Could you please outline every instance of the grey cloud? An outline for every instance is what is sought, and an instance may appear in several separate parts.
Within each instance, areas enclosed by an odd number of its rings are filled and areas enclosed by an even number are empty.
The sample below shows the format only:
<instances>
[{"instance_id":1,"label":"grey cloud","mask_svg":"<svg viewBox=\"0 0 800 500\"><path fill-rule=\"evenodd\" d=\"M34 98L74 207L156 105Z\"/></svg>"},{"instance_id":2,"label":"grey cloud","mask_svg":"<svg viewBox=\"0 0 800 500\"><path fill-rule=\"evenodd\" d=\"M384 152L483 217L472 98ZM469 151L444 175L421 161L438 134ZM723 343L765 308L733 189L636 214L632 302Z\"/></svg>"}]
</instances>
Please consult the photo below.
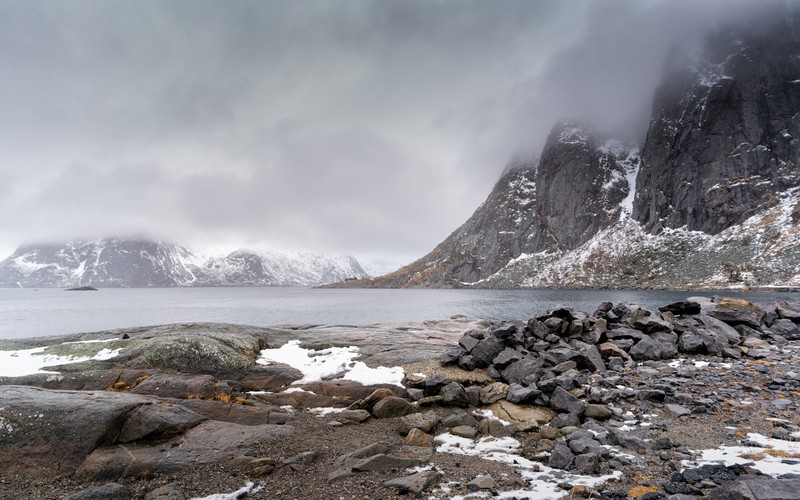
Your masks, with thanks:
<instances>
[{"instance_id":1,"label":"grey cloud","mask_svg":"<svg viewBox=\"0 0 800 500\"><path fill-rule=\"evenodd\" d=\"M234 2L188 1L141 2L78 0L72 2L19 0L0 2L0 174L8 192L0 197L0 240L10 246L34 239L65 239L73 236L140 233L186 242L263 244L314 251L344 251L410 261L426 252L464 221L483 200L510 157L519 152L537 153L556 118L582 116L608 127L643 119L665 55L671 43L696 39L710 26L763 3L752 1L635 0L610 2L559 1L370 1Z\"/></svg>"}]
</instances>

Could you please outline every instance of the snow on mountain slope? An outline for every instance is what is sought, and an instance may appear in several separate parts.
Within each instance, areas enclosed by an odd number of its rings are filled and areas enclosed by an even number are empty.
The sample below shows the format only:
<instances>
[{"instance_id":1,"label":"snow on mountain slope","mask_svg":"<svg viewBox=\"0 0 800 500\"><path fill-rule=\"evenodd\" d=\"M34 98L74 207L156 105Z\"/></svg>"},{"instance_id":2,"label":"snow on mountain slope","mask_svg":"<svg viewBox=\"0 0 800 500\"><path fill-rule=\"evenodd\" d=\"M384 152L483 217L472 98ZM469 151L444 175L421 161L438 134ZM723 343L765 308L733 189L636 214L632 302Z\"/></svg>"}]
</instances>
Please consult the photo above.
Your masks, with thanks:
<instances>
[{"instance_id":1,"label":"snow on mountain slope","mask_svg":"<svg viewBox=\"0 0 800 500\"><path fill-rule=\"evenodd\" d=\"M573 251L563 252L543 252L521 256L487 279L462 285L486 287L575 287L642 288L715 288L740 287L746 285L800 287L800 187L780 193L777 205L763 210L739 225L733 226L716 235L684 229L667 229L657 236L646 232L640 224L628 217L596 234L591 240Z\"/></svg>"},{"instance_id":2,"label":"snow on mountain slope","mask_svg":"<svg viewBox=\"0 0 800 500\"><path fill-rule=\"evenodd\" d=\"M153 241L112 238L85 242L75 242L62 245L43 245L22 247L0 264L0 287L68 287L91 284L95 286L116 287L226 286L316 286L352 278L363 278L368 276L352 256L270 252L257 250L239 250L227 253L211 250L194 250L184 246Z\"/></svg>"}]
</instances>

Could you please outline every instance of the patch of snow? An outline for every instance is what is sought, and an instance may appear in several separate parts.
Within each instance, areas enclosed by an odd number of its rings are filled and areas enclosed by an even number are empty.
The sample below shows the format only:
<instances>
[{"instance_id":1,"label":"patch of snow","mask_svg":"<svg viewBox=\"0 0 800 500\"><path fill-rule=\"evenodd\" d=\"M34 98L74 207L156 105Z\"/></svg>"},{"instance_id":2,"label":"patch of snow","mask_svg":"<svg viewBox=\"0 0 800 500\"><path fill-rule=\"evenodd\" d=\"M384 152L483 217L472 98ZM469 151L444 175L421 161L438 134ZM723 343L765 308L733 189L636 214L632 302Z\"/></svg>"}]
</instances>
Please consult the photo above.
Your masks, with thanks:
<instances>
[{"instance_id":1,"label":"patch of snow","mask_svg":"<svg viewBox=\"0 0 800 500\"><path fill-rule=\"evenodd\" d=\"M303 378L292 383L297 384L308 383L343 374L344 379L358 382L365 385L380 384L391 384L401 386L404 373L402 368L397 367L389 368L385 367L369 368L362 362L354 361L359 355L359 350L356 346L344 347L337 347L316 351L311 350L300 347L300 341L294 340L276 349L266 349L261 351L261 355L256 363L266 365L273 363L284 363L303 372Z\"/></svg>"},{"instance_id":2,"label":"patch of snow","mask_svg":"<svg viewBox=\"0 0 800 500\"><path fill-rule=\"evenodd\" d=\"M743 464L753 464L752 467L768 475L775 477L785 474L797 473L798 467L795 460L784 461L780 454L787 454L800 456L800 443L769 438L760 434L747 433L748 441L759 446L722 446L716 449L701 450L699 458L695 461L683 461L682 465L686 467L695 467L707 464L722 464L726 465ZM771 451L776 452L774 456Z\"/></svg>"},{"instance_id":3,"label":"patch of snow","mask_svg":"<svg viewBox=\"0 0 800 500\"><path fill-rule=\"evenodd\" d=\"M345 410L345 408L321 407L317 407L313 408L309 408L308 411L318 416L325 416L336 413L339 413Z\"/></svg>"},{"instance_id":4,"label":"patch of snow","mask_svg":"<svg viewBox=\"0 0 800 500\"><path fill-rule=\"evenodd\" d=\"M235 500L247 497L253 494L257 493L263 489L263 485L256 486L253 482L247 482L244 487L230 493L224 493L214 494L203 497L194 497L189 500Z\"/></svg>"},{"instance_id":5,"label":"patch of snow","mask_svg":"<svg viewBox=\"0 0 800 500\"><path fill-rule=\"evenodd\" d=\"M93 356L63 356L44 353L48 346L35 348L5 351L0 351L0 376L16 377L44 373L54 374L59 373L44 369L45 367L66 364L70 364L92 360L106 360L117 356L122 349L101 349Z\"/></svg>"},{"instance_id":6,"label":"patch of snow","mask_svg":"<svg viewBox=\"0 0 800 500\"><path fill-rule=\"evenodd\" d=\"M495 498L535 498L541 500L559 499L564 497L564 492L558 485L565 482L575 485L583 485L589 487L593 487L611 479L619 477L621 472L596 477L569 473L555 470L540 463L529 460L516 453L520 446L520 442L512 437L499 438L487 437L475 440L455 436L449 433L445 433L435 437L437 453L447 453L474 456L478 456L484 459L501 462L521 469L520 474L528 484L528 488L511 491L499 492ZM434 494L451 492L446 483L434 490ZM474 497L474 495L450 497L456 499Z\"/></svg>"}]
</instances>

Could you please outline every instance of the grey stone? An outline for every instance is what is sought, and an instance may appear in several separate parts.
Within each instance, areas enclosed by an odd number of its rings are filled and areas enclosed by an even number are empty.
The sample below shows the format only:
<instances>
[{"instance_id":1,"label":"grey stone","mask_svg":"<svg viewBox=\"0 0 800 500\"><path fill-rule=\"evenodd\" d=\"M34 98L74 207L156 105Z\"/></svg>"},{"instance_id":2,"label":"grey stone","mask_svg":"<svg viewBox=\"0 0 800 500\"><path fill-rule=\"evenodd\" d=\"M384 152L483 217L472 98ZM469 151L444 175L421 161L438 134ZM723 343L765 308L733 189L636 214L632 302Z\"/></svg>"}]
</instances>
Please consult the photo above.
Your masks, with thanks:
<instances>
[{"instance_id":1,"label":"grey stone","mask_svg":"<svg viewBox=\"0 0 800 500\"><path fill-rule=\"evenodd\" d=\"M115 482L111 482L102 485L85 489L81 491L64 496L62 500L129 500L131 497L130 491L127 486Z\"/></svg>"},{"instance_id":2,"label":"grey stone","mask_svg":"<svg viewBox=\"0 0 800 500\"><path fill-rule=\"evenodd\" d=\"M664 406L670 416L675 417L681 417L686 415L691 414L691 411L684 407L680 405L674 404L668 404Z\"/></svg>"},{"instance_id":3,"label":"grey stone","mask_svg":"<svg viewBox=\"0 0 800 500\"><path fill-rule=\"evenodd\" d=\"M384 486L397 488L401 494L407 492L411 492L419 494L428 489L441 478L441 473L431 470L419 472L402 478L397 478L384 482Z\"/></svg>"},{"instance_id":4,"label":"grey stone","mask_svg":"<svg viewBox=\"0 0 800 500\"><path fill-rule=\"evenodd\" d=\"M481 340L469 335L465 335L460 338L458 342L461 347L467 352L471 352L471 351Z\"/></svg>"},{"instance_id":5,"label":"grey stone","mask_svg":"<svg viewBox=\"0 0 800 500\"><path fill-rule=\"evenodd\" d=\"M418 411L417 407L406 400L395 396L390 396L379 400L372 408L372 414L377 418L392 418L405 416Z\"/></svg>"},{"instance_id":6,"label":"grey stone","mask_svg":"<svg viewBox=\"0 0 800 500\"><path fill-rule=\"evenodd\" d=\"M564 413L573 413L579 415L583 414L586 404L569 393L561 387L556 387L550 398L550 406L556 411Z\"/></svg>"},{"instance_id":7,"label":"grey stone","mask_svg":"<svg viewBox=\"0 0 800 500\"><path fill-rule=\"evenodd\" d=\"M480 475L475 478L467 483L467 488L471 490L491 490L497 487L496 483L490 475Z\"/></svg>"},{"instance_id":8,"label":"grey stone","mask_svg":"<svg viewBox=\"0 0 800 500\"><path fill-rule=\"evenodd\" d=\"M556 445L549 458L548 463L549 466L557 469L568 470L572 467L575 456L566 444L560 441L556 443Z\"/></svg>"},{"instance_id":9,"label":"grey stone","mask_svg":"<svg viewBox=\"0 0 800 500\"><path fill-rule=\"evenodd\" d=\"M516 403L521 403L533 401L536 397L540 395L541 393L536 386L530 386L526 387L519 384L512 384L508 386L508 391L506 398L509 402Z\"/></svg>"},{"instance_id":10,"label":"grey stone","mask_svg":"<svg viewBox=\"0 0 800 500\"><path fill-rule=\"evenodd\" d=\"M569 442L569 447L575 454L579 455L593 452L600 453L601 444L597 441L593 439L589 438L581 438L577 439L574 439Z\"/></svg>"},{"instance_id":11,"label":"grey stone","mask_svg":"<svg viewBox=\"0 0 800 500\"><path fill-rule=\"evenodd\" d=\"M661 343L649 337L645 337L634 345L628 352L633 359L637 361L650 360L658 360L662 359L662 348Z\"/></svg>"},{"instance_id":12,"label":"grey stone","mask_svg":"<svg viewBox=\"0 0 800 500\"><path fill-rule=\"evenodd\" d=\"M800 491L800 477L778 479L756 476L758 477L741 477L737 480L726 483L711 491L708 496L709 500L796 500Z\"/></svg>"},{"instance_id":13,"label":"grey stone","mask_svg":"<svg viewBox=\"0 0 800 500\"><path fill-rule=\"evenodd\" d=\"M776 319L773 323L769 330L770 333L774 335L779 335L786 338L788 340L800 340L800 327L791 320L787 319Z\"/></svg>"},{"instance_id":14,"label":"grey stone","mask_svg":"<svg viewBox=\"0 0 800 500\"><path fill-rule=\"evenodd\" d=\"M509 384L515 383L520 384L527 376L538 374L542 368L544 362L543 358L530 356L526 356L520 360L512 363L501 372L503 379Z\"/></svg>"},{"instance_id":15,"label":"grey stone","mask_svg":"<svg viewBox=\"0 0 800 500\"><path fill-rule=\"evenodd\" d=\"M430 433L436 426L439 422L439 416L434 411L427 411L424 413L414 413L400 417L400 423L398 424L397 431L401 434L405 435L412 429L418 429L424 432Z\"/></svg>"},{"instance_id":16,"label":"grey stone","mask_svg":"<svg viewBox=\"0 0 800 500\"><path fill-rule=\"evenodd\" d=\"M502 351L492 360L492 364L496 366L499 370L503 368L514 361L518 361L522 357L521 354L511 347L507 347Z\"/></svg>"},{"instance_id":17,"label":"grey stone","mask_svg":"<svg viewBox=\"0 0 800 500\"><path fill-rule=\"evenodd\" d=\"M181 406L154 404L147 404L139 407L129 413L116 442L124 443L149 438L159 438L182 433L202 422L205 418L190 410Z\"/></svg>"},{"instance_id":18,"label":"grey stone","mask_svg":"<svg viewBox=\"0 0 800 500\"><path fill-rule=\"evenodd\" d=\"M482 387L480 394L480 402L483 404L490 404L500 400L506 398L510 387L506 384L501 382L495 382Z\"/></svg>"},{"instance_id":19,"label":"grey stone","mask_svg":"<svg viewBox=\"0 0 800 500\"><path fill-rule=\"evenodd\" d=\"M489 366L497 355L505 349L505 344L498 338L492 335L487 337L479 342L472 350L471 353L475 361L476 366L481 367Z\"/></svg>"},{"instance_id":20,"label":"grey stone","mask_svg":"<svg viewBox=\"0 0 800 500\"><path fill-rule=\"evenodd\" d=\"M461 437L472 439L477 435L477 431L474 427L466 426L456 426L451 429L451 434Z\"/></svg>"},{"instance_id":21,"label":"grey stone","mask_svg":"<svg viewBox=\"0 0 800 500\"><path fill-rule=\"evenodd\" d=\"M185 496L179 485L175 483L171 483L156 489L148 493L144 496L144 500L185 500Z\"/></svg>"},{"instance_id":22,"label":"grey stone","mask_svg":"<svg viewBox=\"0 0 800 500\"><path fill-rule=\"evenodd\" d=\"M597 472L599 468L600 458L600 454L596 452L591 452L578 455L574 458L574 467L583 474L593 474Z\"/></svg>"},{"instance_id":23,"label":"grey stone","mask_svg":"<svg viewBox=\"0 0 800 500\"><path fill-rule=\"evenodd\" d=\"M425 385L425 396L431 396L438 395L441 389L452 382L450 378L443 375L434 374L426 378Z\"/></svg>"},{"instance_id":24,"label":"grey stone","mask_svg":"<svg viewBox=\"0 0 800 500\"><path fill-rule=\"evenodd\" d=\"M459 426L468 426L475 427L478 423L474 416L463 410L456 410L443 417L441 422L443 427L447 428L451 428Z\"/></svg>"},{"instance_id":25,"label":"grey stone","mask_svg":"<svg viewBox=\"0 0 800 500\"><path fill-rule=\"evenodd\" d=\"M599 420L607 420L614 414L607 406L599 404L588 404L584 412L585 417L594 419Z\"/></svg>"},{"instance_id":26,"label":"grey stone","mask_svg":"<svg viewBox=\"0 0 800 500\"><path fill-rule=\"evenodd\" d=\"M442 399L442 404L447 406L468 407L469 405L469 399L462 385L456 382L452 382L443 388L440 392Z\"/></svg>"}]
</instances>

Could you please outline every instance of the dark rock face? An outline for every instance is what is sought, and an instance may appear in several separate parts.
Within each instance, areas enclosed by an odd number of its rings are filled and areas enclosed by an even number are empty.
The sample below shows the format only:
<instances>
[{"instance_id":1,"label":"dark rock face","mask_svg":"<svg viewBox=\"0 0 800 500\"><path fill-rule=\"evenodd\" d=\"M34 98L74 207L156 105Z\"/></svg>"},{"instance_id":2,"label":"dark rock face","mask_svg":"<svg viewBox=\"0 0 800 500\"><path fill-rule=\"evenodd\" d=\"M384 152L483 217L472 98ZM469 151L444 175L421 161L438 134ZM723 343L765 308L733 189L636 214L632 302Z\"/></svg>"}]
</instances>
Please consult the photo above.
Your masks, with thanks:
<instances>
[{"instance_id":1,"label":"dark rock face","mask_svg":"<svg viewBox=\"0 0 800 500\"><path fill-rule=\"evenodd\" d=\"M536 242L534 246L537 251L546 247L553 240L559 250L572 250L601 230L620 218L620 203L628 194L630 187L625 179L627 173L639 167L637 154L619 144L610 146L579 124L563 122L553 128L543 151L535 182L537 189L536 210L538 218L541 222L537 232L529 236Z\"/></svg>"},{"instance_id":2,"label":"dark rock face","mask_svg":"<svg viewBox=\"0 0 800 500\"><path fill-rule=\"evenodd\" d=\"M658 231L663 227L682 227L714 234L743 221L758 210L777 203L776 193L800 184L798 165L800 158L800 122L796 119L800 104L800 85L796 82L800 67L796 54L800 51L800 33L791 15L751 20L749 25L725 29L711 37L701 58L695 62L674 54L667 66L667 77L655 95L651 124L642 153L642 167L637 180L637 193L633 216L650 230Z\"/></svg>"}]
</instances>

